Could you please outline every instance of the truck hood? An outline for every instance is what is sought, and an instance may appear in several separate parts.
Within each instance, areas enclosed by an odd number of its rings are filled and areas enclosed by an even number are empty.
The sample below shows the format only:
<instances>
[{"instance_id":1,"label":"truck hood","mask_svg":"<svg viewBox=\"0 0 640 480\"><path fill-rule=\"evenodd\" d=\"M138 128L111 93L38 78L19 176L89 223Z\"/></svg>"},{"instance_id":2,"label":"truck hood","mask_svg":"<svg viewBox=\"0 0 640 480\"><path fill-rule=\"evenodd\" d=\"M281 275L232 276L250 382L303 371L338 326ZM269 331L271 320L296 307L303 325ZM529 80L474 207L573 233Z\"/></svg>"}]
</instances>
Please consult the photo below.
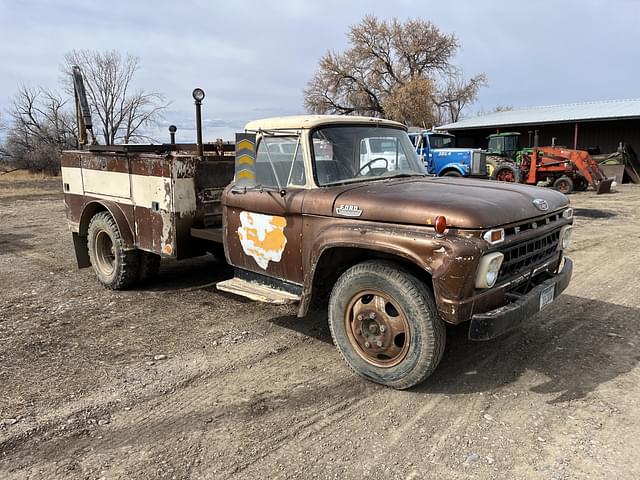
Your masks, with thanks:
<instances>
[{"instance_id":1,"label":"truck hood","mask_svg":"<svg viewBox=\"0 0 640 480\"><path fill-rule=\"evenodd\" d=\"M481 229L513 223L540 216L567 206L569 202L565 195L548 188L542 188L519 184L451 177L421 178L393 179L369 182L360 186L349 185L336 196L333 211L334 216L356 216L349 210L362 211L358 219L394 223L420 225L430 224L437 215L445 215L449 227L468 229ZM547 201L548 209L544 211L537 208L533 202L536 198Z\"/></svg>"}]
</instances>

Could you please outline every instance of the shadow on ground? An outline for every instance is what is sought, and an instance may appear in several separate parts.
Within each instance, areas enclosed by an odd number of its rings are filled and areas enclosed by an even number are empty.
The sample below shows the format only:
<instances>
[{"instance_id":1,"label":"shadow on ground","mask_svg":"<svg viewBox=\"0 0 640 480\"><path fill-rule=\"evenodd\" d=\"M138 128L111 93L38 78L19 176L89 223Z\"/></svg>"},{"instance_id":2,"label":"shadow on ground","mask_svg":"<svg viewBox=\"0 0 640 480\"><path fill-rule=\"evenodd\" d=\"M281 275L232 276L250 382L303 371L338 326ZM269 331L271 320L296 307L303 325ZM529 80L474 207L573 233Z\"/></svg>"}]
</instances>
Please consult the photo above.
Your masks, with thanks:
<instances>
[{"instance_id":1,"label":"shadow on ground","mask_svg":"<svg viewBox=\"0 0 640 480\"><path fill-rule=\"evenodd\" d=\"M530 325L495 340L481 343L472 342L466 339L466 332L460 327L452 329L446 352L439 368L424 384L416 387L416 391L429 393L464 394L492 390L516 381L527 369L544 375L548 380L530 388L532 392L557 395L549 403L558 403L585 397L600 386L633 369L640 360L637 346L640 339L640 324L631 320L640 317L640 310L590 299L567 295L562 295L557 302L533 318Z\"/></svg>"},{"instance_id":2,"label":"shadow on ground","mask_svg":"<svg viewBox=\"0 0 640 480\"><path fill-rule=\"evenodd\" d=\"M554 403L583 398L601 385L633 369L640 360L640 324L629 320L640 318L640 310L590 299L562 294L558 301L533 318L529 325L489 342L472 342L467 339L467 324L447 328L447 347L443 358L436 372L422 384L414 388L413 392L456 394L465 394L490 391L514 383L527 369L545 375L549 379L541 384L531 386L530 390L537 393L557 395L549 402ZM331 344L326 309L315 309L303 320L294 315L278 317L269 320L274 324Z\"/></svg>"},{"instance_id":3,"label":"shadow on ground","mask_svg":"<svg viewBox=\"0 0 640 480\"><path fill-rule=\"evenodd\" d=\"M137 287L137 290L144 291L158 292L203 289L211 289L215 291L215 284L221 281L233 277L233 268L224 262L217 259L212 255L205 255L198 257L179 261L173 260L163 260L159 273L156 277L143 286Z\"/></svg>"}]
</instances>

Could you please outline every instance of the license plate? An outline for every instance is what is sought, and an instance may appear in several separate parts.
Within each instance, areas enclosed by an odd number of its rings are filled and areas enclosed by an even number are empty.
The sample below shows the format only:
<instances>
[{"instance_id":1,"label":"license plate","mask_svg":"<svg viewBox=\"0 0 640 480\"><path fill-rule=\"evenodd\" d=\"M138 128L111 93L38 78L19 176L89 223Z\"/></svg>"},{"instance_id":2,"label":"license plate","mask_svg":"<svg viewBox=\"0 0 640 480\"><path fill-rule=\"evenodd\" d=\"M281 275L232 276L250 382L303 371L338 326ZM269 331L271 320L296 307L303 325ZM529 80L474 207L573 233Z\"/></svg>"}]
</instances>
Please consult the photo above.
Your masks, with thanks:
<instances>
[{"instance_id":1,"label":"license plate","mask_svg":"<svg viewBox=\"0 0 640 480\"><path fill-rule=\"evenodd\" d=\"M554 298L554 292L555 286L550 286L541 292L540 297L540 310L541 310L547 305L553 302Z\"/></svg>"}]
</instances>

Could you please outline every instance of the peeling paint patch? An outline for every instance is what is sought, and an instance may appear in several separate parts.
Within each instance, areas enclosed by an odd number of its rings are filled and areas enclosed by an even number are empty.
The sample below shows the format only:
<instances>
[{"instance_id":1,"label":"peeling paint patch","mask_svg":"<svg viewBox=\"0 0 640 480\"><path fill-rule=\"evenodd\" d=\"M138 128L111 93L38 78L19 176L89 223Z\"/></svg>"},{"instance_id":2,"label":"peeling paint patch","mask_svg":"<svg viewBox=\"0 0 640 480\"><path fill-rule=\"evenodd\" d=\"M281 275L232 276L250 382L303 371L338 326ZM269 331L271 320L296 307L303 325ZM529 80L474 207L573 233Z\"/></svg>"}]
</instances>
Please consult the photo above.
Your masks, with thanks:
<instances>
[{"instance_id":1,"label":"peeling paint patch","mask_svg":"<svg viewBox=\"0 0 640 480\"><path fill-rule=\"evenodd\" d=\"M244 253L254 258L256 262L261 268L266 270L270 261L279 262L284 251L287 241L284 230L287 224L285 217L260 214L244 211L240 213L241 225L237 231Z\"/></svg>"}]
</instances>

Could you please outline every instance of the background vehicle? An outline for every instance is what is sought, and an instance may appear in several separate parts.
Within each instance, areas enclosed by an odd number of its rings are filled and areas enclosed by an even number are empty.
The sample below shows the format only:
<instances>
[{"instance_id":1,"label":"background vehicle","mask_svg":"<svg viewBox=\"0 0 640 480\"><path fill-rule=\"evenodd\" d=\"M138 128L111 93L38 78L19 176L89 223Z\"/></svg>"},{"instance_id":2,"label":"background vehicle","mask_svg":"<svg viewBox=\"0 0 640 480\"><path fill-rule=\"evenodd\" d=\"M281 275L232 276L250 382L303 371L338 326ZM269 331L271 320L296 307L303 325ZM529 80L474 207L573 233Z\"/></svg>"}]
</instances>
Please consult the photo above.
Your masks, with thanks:
<instances>
[{"instance_id":1,"label":"background vehicle","mask_svg":"<svg viewBox=\"0 0 640 480\"><path fill-rule=\"evenodd\" d=\"M428 177L402 124L382 119L346 116L297 116L250 121L232 144L87 146L84 150L63 152L62 175L67 219L72 232L79 268L92 266L100 282L110 289L126 289L154 275L161 257L183 258L223 250L225 259L235 270L234 277L217 284L217 289L265 302L298 303L298 316L305 316L313 298L328 298L328 318L334 342L349 366L364 378L398 389L408 388L426 379L438 365L445 347L445 324L469 323L469 338L486 341L516 327L551 302L568 286L573 265L562 253L570 242L572 214L565 196L552 191L517 185L498 184L489 190L485 181ZM393 170L377 157L363 162L363 146L378 138L393 139L400 161ZM271 154L270 144L291 145ZM198 110L204 93L194 94Z\"/></svg>"},{"instance_id":2,"label":"background vehicle","mask_svg":"<svg viewBox=\"0 0 640 480\"><path fill-rule=\"evenodd\" d=\"M406 157L403 153L395 137L373 137L361 140L360 151L360 165L363 166L370 163L373 168L384 168L390 170L395 170L402 167L403 164L406 163Z\"/></svg>"},{"instance_id":3,"label":"background vehicle","mask_svg":"<svg viewBox=\"0 0 640 480\"><path fill-rule=\"evenodd\" d=\"M480 149L460 148L454 148L455 137L451 134L429 131L410 132L409 135L419 156L423 158L429 173L441 176L460 176L487 177L486 156Z\"/></svg>"},{"instance_id":4,"label":"background vehicle","mask_svg":"<svg viewBox=\"0 0 640 480\"><path fill-rule=\"evenodd\" d=\"M590 184L598 194L610 192L613 178L607 178L597 162L592 159L588 152L579 150L574 150L556 146L538 147L538 137L536 132L534 138L534 147L520 149L519 140L520 133L506 133L490 135L488 153L494 165L494 179L502 181L527 183L534 185L541 184L552 187L563 193L568 194L574 190L585 191Z\"/></svg>"}]
</instances>

